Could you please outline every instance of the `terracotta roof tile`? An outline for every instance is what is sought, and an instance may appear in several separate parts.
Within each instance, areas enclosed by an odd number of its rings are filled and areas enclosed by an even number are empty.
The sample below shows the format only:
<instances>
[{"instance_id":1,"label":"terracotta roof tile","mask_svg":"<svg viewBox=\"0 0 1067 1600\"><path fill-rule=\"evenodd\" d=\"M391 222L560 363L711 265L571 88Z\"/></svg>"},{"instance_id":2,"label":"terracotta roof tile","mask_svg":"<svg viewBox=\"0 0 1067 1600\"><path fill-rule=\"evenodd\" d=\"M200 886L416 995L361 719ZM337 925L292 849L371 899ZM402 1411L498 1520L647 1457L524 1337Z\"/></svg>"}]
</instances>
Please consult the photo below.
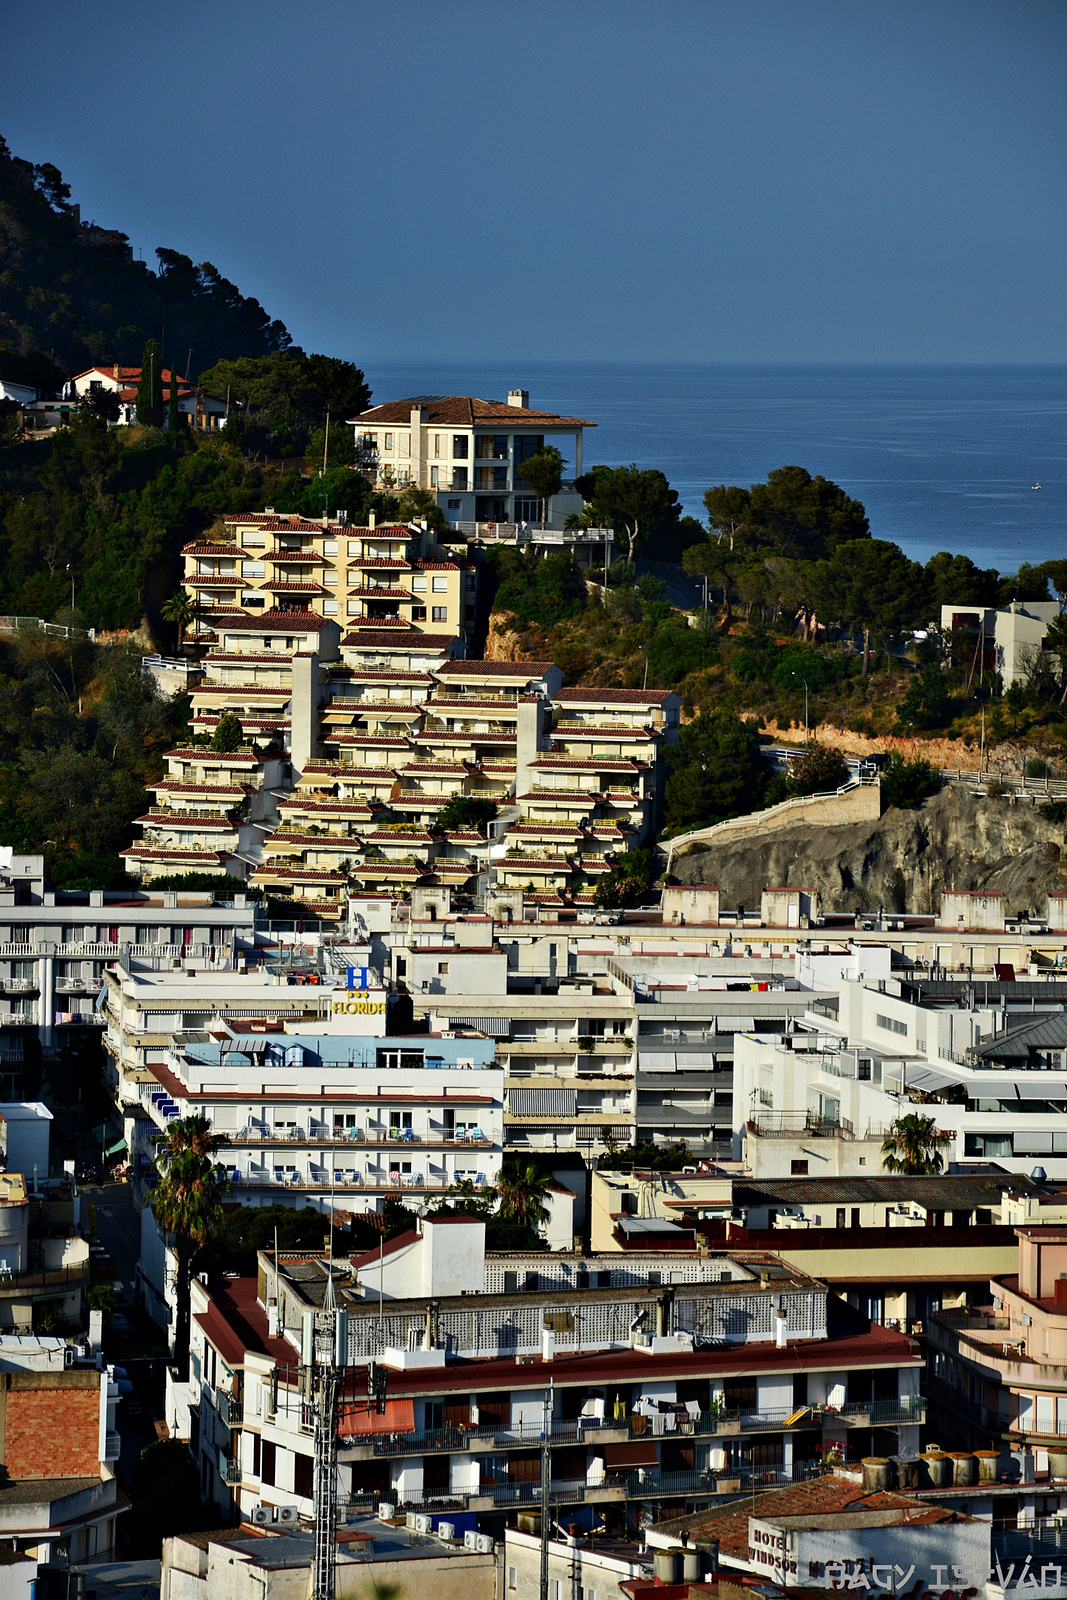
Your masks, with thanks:
<instances>
[{"instance_id":1,"label":"terracotta roof tile","mask_svg":"<svg viewBox=\"0 0 1067 1600\"><path fill-rule=\"evenodd\" d=\"M509 428L519 431L538 425L560 427L594 427L598 425L588 420L508 405L504 402L485 401L476 397L455 395L419 397L384 403L346 421L350 424L361 422L369 425L410 424L412 410L421 405L427 413L426 421L431 424L466 426L494 423L507 424Z\"/></svg>"}]
</instances>

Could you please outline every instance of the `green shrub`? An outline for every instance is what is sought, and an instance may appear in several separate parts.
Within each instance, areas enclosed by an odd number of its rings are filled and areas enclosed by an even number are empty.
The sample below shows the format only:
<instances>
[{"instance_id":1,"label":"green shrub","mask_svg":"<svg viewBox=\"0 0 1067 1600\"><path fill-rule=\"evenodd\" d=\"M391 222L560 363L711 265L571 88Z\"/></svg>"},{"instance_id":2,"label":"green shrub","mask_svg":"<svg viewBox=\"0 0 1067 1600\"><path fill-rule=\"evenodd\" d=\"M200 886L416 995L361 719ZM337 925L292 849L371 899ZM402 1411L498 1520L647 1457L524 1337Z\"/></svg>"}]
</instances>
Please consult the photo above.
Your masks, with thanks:
<instances>
[{"instance_id":1,"label":"green shrub","mask_svg":"<svg viewBox=\"0 0 1067 1600\"><path fill-rule=\"evenodd\" d=\"M929 796L937 793L941 786L940 773L934 765L921 757L908 762L895 752L882 776L881 793L884 808L913 809Z\"/></svg>"}]
</instances>

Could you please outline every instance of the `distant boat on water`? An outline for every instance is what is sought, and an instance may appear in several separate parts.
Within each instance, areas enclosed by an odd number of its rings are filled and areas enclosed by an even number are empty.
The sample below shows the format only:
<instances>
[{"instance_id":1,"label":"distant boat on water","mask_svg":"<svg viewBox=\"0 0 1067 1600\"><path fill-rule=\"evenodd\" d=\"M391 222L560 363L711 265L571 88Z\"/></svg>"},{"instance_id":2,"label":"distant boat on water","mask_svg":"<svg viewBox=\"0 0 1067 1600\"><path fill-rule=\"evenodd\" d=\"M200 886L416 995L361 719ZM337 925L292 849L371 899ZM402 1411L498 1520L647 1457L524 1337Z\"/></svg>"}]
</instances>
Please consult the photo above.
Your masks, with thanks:
<instances>
[{"instance_id":1,"label":"distant boat on water","mask_svg":"<svg viewBox=\"0 0 1067 1600\"><path fill-rule=\"evenodd\" d=\"M1041 487L1041 483L1034 483L1031 487L1035 490L1039 490Z\"/></svg>"}]
</instances>

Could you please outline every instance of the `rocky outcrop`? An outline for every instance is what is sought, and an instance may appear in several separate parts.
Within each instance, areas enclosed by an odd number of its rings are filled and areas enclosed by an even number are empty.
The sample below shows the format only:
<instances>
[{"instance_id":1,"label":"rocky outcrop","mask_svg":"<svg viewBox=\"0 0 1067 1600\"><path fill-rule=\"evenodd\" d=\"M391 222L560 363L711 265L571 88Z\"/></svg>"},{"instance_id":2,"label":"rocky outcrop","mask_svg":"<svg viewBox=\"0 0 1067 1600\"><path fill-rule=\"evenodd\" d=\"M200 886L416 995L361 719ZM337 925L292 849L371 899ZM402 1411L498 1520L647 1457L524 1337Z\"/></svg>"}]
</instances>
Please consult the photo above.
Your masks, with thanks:
<instances>
[{"instance_id":1,"label":"rocky outcrop","mask_svg":"<svg viewBox=\"0 0 1067 1600\"><path fill-rule=\"evenodd\" d=\"M941 892L953 889L1003 890L1010 912L1043 911L1046 890L1067 890L1067 879L1060 865L1064 826L1048 822L1029 804L1014 803L1007 797L991 798L949 786L914 811L891 809L876 821L830 826L801 825L778 829L772 835L697 849L673 863L673 875L681 882L719 884L723 907L757 906L764 886L818 888L824 909L848 911L873 910L879 903L889 911L938 912Z\"/></svg>"}]
</instances>

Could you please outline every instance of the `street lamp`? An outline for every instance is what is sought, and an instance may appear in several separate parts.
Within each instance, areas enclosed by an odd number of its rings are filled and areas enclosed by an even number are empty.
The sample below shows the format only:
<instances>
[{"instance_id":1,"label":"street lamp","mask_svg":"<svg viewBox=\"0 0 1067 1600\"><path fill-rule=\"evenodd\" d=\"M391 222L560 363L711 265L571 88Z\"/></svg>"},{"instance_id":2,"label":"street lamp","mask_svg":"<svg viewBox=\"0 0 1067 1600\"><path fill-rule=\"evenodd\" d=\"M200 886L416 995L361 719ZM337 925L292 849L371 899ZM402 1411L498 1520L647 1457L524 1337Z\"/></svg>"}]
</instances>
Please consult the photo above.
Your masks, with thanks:
<instances>
[{"instance_id":1,"label":"street lamp","mask_svg":"<svg viewBox=\"0 0 1067 1600\"><path fill-rule=\"evenodd\" d=\"M805 678L795 671L791 671L791 675L795 678L799 677L804 686L805 696L805 746L809 741L809 730L808 703L809 687Z\"/></svg>"},{"instance_id":2,"label":"street lamp","mask_svg":"<svg viewBox=\"0 0 1067 1600\"><path fill-rule=\"evenodd\" d=\"M73 626L73 615L75 607L75 579L73 565L72 563L66 563L66 571L70 574L71 584L71 600L70 607L72 615L71 620L71 626Z\"/></svg>"}]
</instances>

